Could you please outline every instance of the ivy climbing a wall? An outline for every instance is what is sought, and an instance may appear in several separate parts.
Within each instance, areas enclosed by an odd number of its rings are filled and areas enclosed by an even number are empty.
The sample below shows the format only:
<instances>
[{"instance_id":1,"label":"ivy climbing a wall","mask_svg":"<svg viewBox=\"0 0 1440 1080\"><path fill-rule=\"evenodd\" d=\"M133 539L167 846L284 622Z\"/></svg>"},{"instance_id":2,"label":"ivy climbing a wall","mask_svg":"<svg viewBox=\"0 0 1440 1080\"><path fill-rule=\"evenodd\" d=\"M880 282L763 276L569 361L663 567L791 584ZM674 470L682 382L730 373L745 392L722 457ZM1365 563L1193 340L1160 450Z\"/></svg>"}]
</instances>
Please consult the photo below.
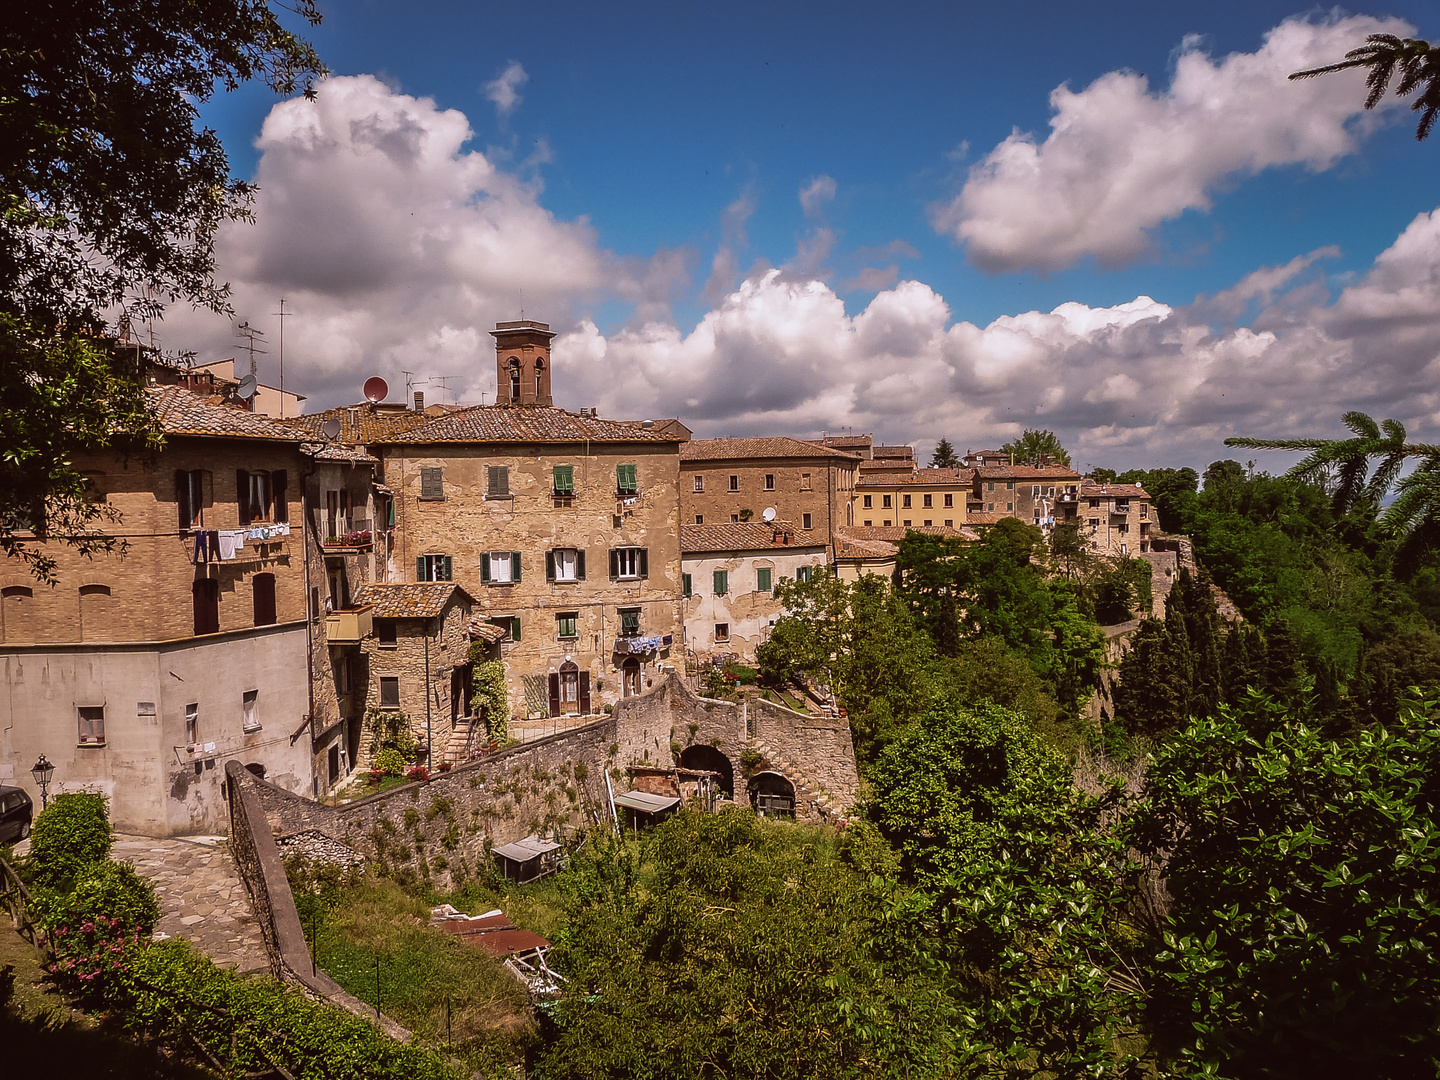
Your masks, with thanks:
<instances>
[{"instance_id":1,"label":"ivy climbing a wall","mask_svg":"<svg viewBox=\"0 0 1440 1080\"><path fill-rule=\"evenodd\" d=\"M486 722L489 736L494 742L502 744L509 739L508 726L510 714L504 664L498 660L488 660L484 659L485 643L478 642L471 646L470 658L472 665L473 707L480 711Z\"/></svg>"}]
</instances>

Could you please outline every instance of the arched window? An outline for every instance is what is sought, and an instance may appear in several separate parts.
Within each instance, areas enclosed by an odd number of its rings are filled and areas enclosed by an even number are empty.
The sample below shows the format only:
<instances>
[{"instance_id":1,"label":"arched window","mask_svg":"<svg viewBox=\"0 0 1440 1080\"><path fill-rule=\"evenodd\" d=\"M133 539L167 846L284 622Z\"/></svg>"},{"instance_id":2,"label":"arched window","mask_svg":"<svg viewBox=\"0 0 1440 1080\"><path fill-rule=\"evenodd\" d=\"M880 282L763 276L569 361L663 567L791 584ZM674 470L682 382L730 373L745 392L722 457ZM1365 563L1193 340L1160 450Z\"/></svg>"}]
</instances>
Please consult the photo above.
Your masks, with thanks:
<instances>
[{"instance_id":1,"label":"arched window","mask_svg":"<svg viewBox=\"0 0 1440 1080\"><path fill-rule=\"evenodd\" d=\"M542 383L543 373L545 365L543 359L537 359L535 366L535 392L537 399L543 396L542 391Z\"/></svg>"},{"instance_id":2,"label":"arched window","mask_svg":"<svg viewBox=\"0 0 1440 1080\"><path fill-rule=\"evenodd\" d=\"M521 395L521 385L520 362L518 358L512 357L509 361L510 391L510 399L517 402Z\"/></svg>"}]
</instances>

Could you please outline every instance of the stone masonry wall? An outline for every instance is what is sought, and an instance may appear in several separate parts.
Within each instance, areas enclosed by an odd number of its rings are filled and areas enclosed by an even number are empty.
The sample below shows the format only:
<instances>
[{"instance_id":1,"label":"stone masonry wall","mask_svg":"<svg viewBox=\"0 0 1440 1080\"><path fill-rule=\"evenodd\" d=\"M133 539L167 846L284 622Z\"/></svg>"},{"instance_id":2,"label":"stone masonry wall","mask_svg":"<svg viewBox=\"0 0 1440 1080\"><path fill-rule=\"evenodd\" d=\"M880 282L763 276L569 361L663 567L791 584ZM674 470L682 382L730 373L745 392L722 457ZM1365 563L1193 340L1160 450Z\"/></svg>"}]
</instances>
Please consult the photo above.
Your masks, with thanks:
<instances>
[{"instance_id":1,"label":"stone masonry wall","mask_svg":"<svg viewBox=\"0 0 1440 1080\"><path fill-rule=\"evenodd\" d=\"M748 704L750 726L757 739L780 753L806 777L810 786L822 788L844 808L853 805L858 794L858 775L848 720L817 714L798 714L768 701L751 699Z\"/></svg>"}]
</instances>

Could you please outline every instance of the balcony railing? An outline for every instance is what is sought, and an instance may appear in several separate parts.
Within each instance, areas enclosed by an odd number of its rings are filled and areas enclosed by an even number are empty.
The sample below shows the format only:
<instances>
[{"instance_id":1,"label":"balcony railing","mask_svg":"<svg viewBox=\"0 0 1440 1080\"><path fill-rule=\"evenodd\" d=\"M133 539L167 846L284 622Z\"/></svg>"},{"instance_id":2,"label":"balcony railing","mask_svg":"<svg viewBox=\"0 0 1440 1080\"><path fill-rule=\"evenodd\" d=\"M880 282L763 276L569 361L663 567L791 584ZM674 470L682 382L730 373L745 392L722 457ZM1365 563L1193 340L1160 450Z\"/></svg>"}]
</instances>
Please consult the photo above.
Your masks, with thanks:
<instances>
[{"instance_id":1,"label":"balcony railing","mask_svg":"<svg viewBox=\"0 0 1440 1080\"><path fill-rule=\"evenodd\" d=\"M358 644L372 632L372 620L373 604L364 606L334 611L326 615L326 628L327 638L330 644Z\"/></svg>"}]
</instances>

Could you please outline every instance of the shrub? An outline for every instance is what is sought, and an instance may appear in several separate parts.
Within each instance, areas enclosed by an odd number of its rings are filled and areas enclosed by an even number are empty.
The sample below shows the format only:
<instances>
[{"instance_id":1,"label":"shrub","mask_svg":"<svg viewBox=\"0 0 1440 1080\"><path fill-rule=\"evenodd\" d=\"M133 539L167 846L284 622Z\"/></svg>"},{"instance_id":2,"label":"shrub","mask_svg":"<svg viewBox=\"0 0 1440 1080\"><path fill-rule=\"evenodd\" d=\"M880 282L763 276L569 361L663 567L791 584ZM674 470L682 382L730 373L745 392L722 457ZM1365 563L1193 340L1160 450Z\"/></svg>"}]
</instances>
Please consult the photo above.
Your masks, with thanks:
<instances>
[{"instance_id":1,"label":"shrub","mask_svg":"<svg viewBox=\"0 0 1440 1080\"><path fill-rule=\"evenodd\" d=\"M134 949L143 946L161 915L154 888L129 865L106 860L87 867L69 894L47 889L36 895L36 915L55 957L48 969L54 981L70 994L91 995L103 992L107 984L127 971Z\"/></svg>"},{"instance_id":2,"label":"shrub","mask_svg":"<svg viewBox=\"0 0 1440 1080\"><path fill-rule=\"evenodd\" d=\"M417 765L408 770L405 775L407 779L413 782L427 783L430 779L430 774L428 769L422 765Z\"/></svg>"},{"instance_id":3,"label":"shrub","mask_svg":"<svg viewBox=\"0 0 1440 1080\"><path fill-rule=\"evenodd\" d=\"M65 793L56 796L49 807L36 819L32 831L29 866L32 882L42 888L67 888L90 866L107 858L112 844L112 836L105 797L97 793Z\"/></svg>"},{"instance_id":4,"label":"shrub","mask_svg":"<svg viewBox=\"0 0 1440 1080\"><path fill-rule=\"evenodd\" d=\"M375 769L383 775L398 776L404 771L407 764L406 758L397 748L388 747L379 751L375 759Z\"/></svg>"}]
</instances>

